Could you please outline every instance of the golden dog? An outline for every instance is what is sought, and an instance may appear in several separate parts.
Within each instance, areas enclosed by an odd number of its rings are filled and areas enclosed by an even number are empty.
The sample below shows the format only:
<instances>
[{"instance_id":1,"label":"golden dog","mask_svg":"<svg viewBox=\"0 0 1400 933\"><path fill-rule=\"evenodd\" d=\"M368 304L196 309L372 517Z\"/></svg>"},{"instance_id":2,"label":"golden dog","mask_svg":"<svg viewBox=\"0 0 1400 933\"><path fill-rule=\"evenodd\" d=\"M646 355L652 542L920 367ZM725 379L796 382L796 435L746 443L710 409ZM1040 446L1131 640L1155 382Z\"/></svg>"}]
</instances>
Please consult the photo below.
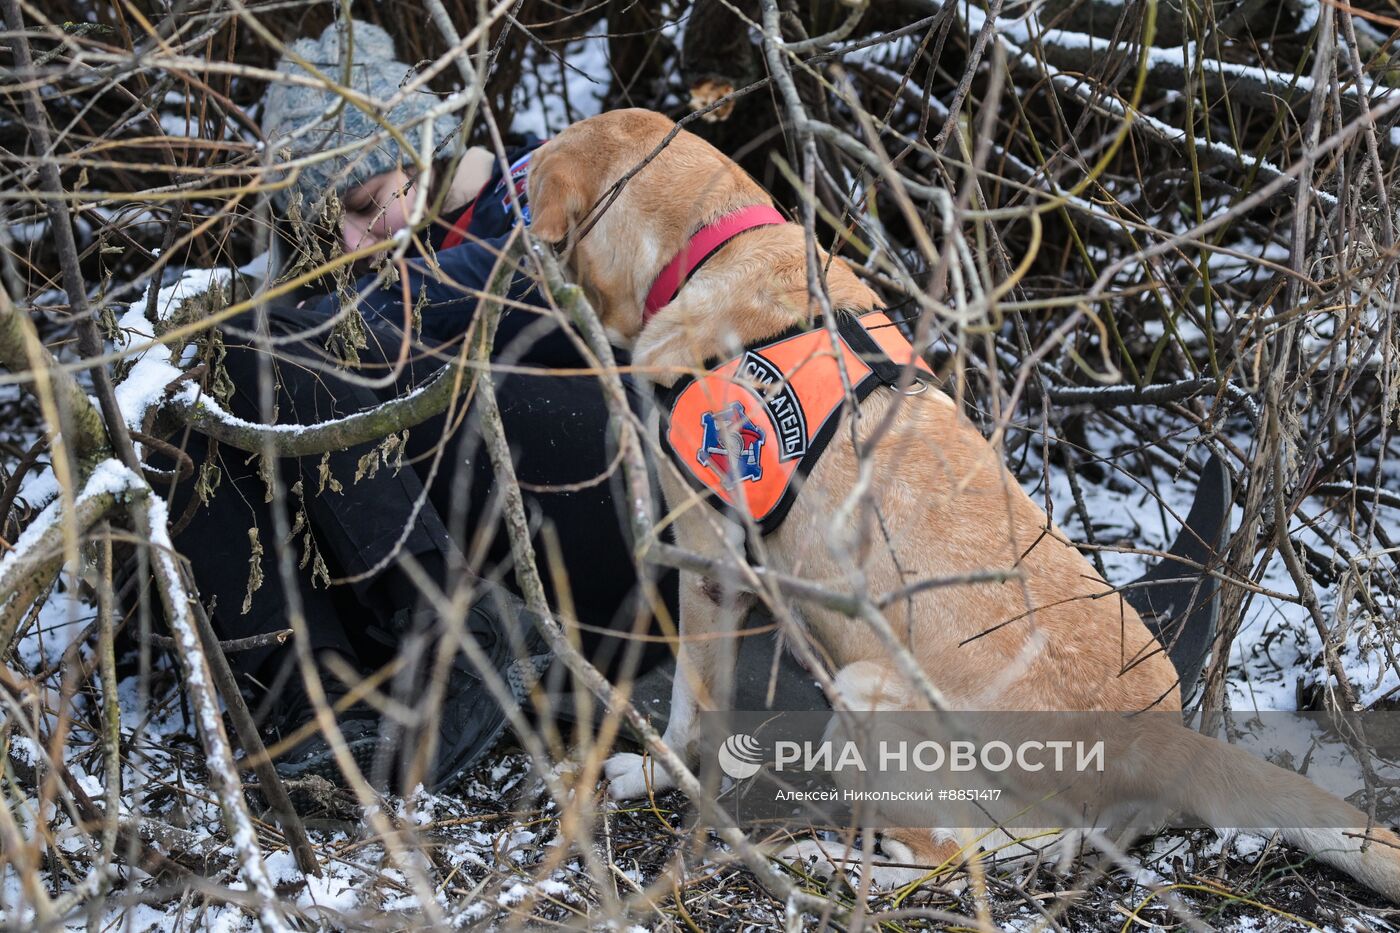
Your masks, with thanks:
<instances>
[{"instance_id":1,"label":"golden dog","mask_svg":"<svg viewBox=\"0 0 1400 933\"><path fill-rule=\"evenodd\" d=\"M841 589L858 577L868 593L892 593L917 580L1014 566L1020 579L929 589L887 606L887 620L951 708L967 710L1135 711L1181 709L1176 672L1136 613L1119 598L1099 598L1110 588L1018 484L993 448L941 390L906 394L881 386L860 403L853 432L846 420L809 476L785 522L763 541L770 568ZM721 246L658 313L644 320L644 303L660 272L703 226L742 209L772 204L767 193L732 161L695 135L682 131L638 171L638 167L676 127L668 118L645 110L621 110L575 123L537 151L528 181L534 236L567 247L567 264L616 339L632 346L634 364L660 385L813 319L803 229L796 223L755 228ZM1284 838L1395 900L1400 898L1400 840L1388 830L1376 829L1363 849L1365 816L1305 779L1177 725L1171 740L1142 757L1154 764L1120 779L1119 795L1194 814L1217 826L1244 812L1255 825L1287 825L1299 812L1326 814L1337 829L1284 829ZM927 709L924 694L907 681L865 622L807 603L801 619L832 665L840 698L849 709ZM718 639L707 638L722 610L699 574L681 573L679 657L666 743L684 757L692 740L698 705L717 681ZM695 494L673 469L660 470L681 546L723 560L744 540L742 527L716 510L697 506ZM611 795L622 800L669 786L669 777L634 754L617 754L606 763ZM957 848L943 833L900 831L887 835L886 853L914 865L941 865ZM824 272L832 308L857 313L877 308L877 296L839 259L829 259ZM861 477L864 457L876 510L846 506ZM868 443L894 407L892 423Z\"/></svg>"}]
</instances>

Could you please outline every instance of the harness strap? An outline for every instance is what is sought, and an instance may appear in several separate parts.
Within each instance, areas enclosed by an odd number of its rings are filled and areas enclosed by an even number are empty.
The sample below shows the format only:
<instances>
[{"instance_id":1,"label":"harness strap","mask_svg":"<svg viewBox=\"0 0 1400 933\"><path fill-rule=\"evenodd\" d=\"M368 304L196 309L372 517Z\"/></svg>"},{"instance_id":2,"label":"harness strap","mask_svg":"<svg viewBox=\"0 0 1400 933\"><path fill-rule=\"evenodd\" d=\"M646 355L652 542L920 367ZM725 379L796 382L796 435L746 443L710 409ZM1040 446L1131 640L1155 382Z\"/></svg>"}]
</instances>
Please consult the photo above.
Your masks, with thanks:
<instances>
[{"instance_id":1,"label":"harness strap","mask_svg":"<svg viewBox=\"0 0 1400 933\"><path fill-rule=\"evenodd\" d=\"M646 298L643 314L643 324L673 300L683 285L710 256L730 240L746 231L764 226L787 224L786 218L773 207L766 205L753 205L728 214L705 226L691 236L684 247L667 265L656 278Z\"/></svg>"}]
</instances>

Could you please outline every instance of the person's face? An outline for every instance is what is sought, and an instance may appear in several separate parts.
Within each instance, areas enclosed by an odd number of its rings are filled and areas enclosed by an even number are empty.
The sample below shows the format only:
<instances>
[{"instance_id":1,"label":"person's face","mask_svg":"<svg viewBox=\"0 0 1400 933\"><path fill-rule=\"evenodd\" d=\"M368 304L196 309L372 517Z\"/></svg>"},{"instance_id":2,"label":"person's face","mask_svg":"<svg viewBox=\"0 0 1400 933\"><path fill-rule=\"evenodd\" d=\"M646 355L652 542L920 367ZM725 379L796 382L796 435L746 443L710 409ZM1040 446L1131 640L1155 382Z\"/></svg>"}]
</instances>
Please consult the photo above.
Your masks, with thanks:
<instances>
[{"instance_id":1,"label":"person's face","mask_svg":"<svg viewBox=\"0 0 1400 933\"><path fill-rule=\"evenodd\" d=\"M401 168L375 176L347 193L343 205L342 236L346 250L353 251L386 241L407 225L409 211L415 192L406 173Z\"/></svg>"}]
</instances>

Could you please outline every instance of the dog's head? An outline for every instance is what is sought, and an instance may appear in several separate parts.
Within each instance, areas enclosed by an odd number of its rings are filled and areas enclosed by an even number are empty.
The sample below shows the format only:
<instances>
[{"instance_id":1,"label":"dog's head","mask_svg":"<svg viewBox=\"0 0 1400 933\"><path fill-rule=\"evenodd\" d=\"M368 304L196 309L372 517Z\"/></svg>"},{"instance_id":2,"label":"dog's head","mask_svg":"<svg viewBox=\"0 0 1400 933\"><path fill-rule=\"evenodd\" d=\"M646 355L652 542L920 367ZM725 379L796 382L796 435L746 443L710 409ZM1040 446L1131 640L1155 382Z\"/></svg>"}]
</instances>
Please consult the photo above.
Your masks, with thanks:
<instances>
[{"instance_id":1,"label":"dog's head","mask_svg":"<svg viewBox=\"0 0 1400 933\"><path fill-rule=\"evenodd\" d=\"M592 301L604 324L625 341L634 338L641 329L644 299L656 277L697 229L725 214L745 206L772 203L766 194L743 170L716 149L660 114L638 108L610 112L575 123L541 147L533 158L528 182L533 234L544 241L565 247L568 264Z\"/></svg>"}]
</instances>

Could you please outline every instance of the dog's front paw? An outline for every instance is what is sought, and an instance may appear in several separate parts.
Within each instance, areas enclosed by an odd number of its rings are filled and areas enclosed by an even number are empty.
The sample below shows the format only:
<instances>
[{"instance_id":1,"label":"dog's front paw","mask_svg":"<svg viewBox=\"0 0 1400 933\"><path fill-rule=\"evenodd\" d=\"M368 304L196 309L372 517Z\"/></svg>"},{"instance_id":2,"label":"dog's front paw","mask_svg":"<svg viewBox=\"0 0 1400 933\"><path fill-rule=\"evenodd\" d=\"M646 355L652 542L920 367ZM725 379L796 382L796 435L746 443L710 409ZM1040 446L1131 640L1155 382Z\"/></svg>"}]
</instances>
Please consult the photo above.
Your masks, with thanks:
<instances>
[{"instance_id":1,"label":"dog's front paw","mask_svg":"<svg viewBox=\"0 0 1400 933\"><path fill-rule=\"evenodd\" d=\"M649 792L660 793L677 786L668 772L650 757L631 753L616 753L604 763L604 771L608 784L608 795L615 800L626 800L646 797Z\"/></svg>"}]
</instances>

